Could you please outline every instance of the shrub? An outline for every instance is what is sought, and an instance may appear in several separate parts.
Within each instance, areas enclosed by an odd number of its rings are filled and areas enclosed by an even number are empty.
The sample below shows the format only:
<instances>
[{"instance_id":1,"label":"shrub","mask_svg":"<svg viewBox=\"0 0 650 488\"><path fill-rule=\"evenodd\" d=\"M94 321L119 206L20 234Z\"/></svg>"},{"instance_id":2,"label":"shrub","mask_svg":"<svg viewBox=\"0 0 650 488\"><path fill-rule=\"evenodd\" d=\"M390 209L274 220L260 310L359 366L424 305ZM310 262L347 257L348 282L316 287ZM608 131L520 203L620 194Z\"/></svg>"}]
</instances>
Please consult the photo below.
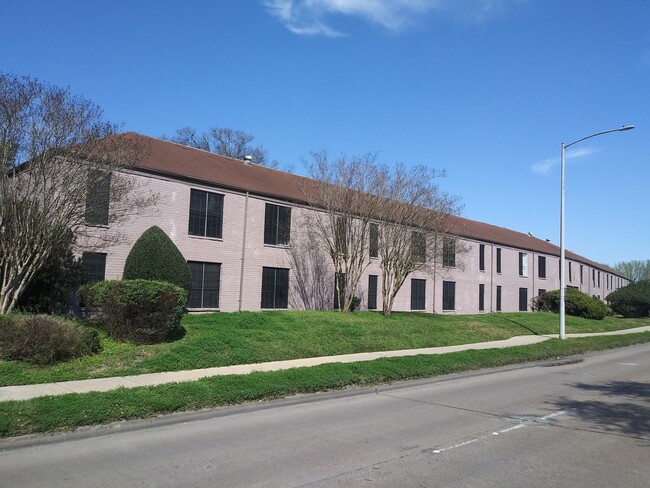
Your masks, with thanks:
<instances>
[{"instance_id":1,"label":"shrub","mask_svg":"<svg viewBox=\"0 0 650 488\"><path fill-rule=\"evenodd\" d=\"M86 304L98 312L98 319L111 337L121 341L128 340L138 343L157 343L170 339L181 330L180 323L187 297L185 290L171 283L145 280L117 280L115 281L102 281L81 288L81 295Z\"/></svg>"},{"instance_id":2,"label":"shrub","mask_svg":"<svg viewBox=\"0 0 650 488\"><path fill-rule=\"evenodd\" d=\"M567 288L565 298L565 314L591 319L602 320L605 316L609 315L610 311L606 304L596 298L583 293L576 289L571 288ZM547 311L559 313L560 303L560 290L554 290L545 292L533 299L532 307L534 311Z\"/></svg>"},{"instance_id":3,"label":"shrub","mask_svg":"<svg viewBox=\"0 0 650 488\"><path fill-rule=\"evenodd\" d=\"M181 252L163 230L156 226L152 226L142 234L134 244L126 260L123 276L124 281L137 279L169 282L187 291L188 296L191 290L192 282L190 270L186 261Z\"/></svg>"},{"instance_id":4,"label":"shrub","mask_svg":"<svg viewBox=\"0 0 650 488\"><path fill-rule=\"evenodd\" d=\"M644 280L621 288L608 295L606 299L615 313L617 313L627 318L637 317L645 317L650 315L650 281Z\"/></svg>"},{"instance_id":5,"label":"shrub","mask_svg":"<svg viewBox=\"0 0 650 488\"><path fill-rule=\"evenodd\" d=\"M36 364L47 365L91 354L99 351L101 347L99 337L95 330L58 317L43 315L4 316L0 322L0 355L9 360L21 360Z\"/></svg>"}]
</instances>

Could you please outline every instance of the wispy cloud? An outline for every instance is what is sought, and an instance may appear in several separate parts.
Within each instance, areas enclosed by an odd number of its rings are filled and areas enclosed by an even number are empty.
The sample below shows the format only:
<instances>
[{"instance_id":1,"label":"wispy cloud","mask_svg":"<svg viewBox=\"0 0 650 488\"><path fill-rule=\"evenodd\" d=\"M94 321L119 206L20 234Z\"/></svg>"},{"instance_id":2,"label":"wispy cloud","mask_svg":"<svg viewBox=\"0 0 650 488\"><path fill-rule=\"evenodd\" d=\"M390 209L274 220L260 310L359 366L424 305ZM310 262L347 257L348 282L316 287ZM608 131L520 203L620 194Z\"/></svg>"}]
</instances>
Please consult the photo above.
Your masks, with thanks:
<instances>
[{"instance_id":1,"label":"wispy cloud","mask_svg":"<svg viewBox=\"0 0 650 488\"><path fill-rule=\"evenodd\" d=\"M561 157L550 158L537 162L530 167L533 172L543 176L549 176L554 167L559 166L561 162ZM584 148L568 149L565 153L565 160L568 164L572 160L589 156L597 152L594 148L588 147L582 147Z\"/></svg>"},{"instance_id":2,"label":"wispy cloud","mask_svg":"<svg viewBox=\"0 0 650 488\"><path fill-rule=\"evenodd\" d=\"M399 32L423 14L431 12L449 13L458 18L475 22L481 22L501 14L510 6L522 3L528 0L261 0L264 6L293 33L301 35L336 37L346 34L331 26L338 16L352 16L360 18L394 32Z\"/></svg>"}]
</instances>

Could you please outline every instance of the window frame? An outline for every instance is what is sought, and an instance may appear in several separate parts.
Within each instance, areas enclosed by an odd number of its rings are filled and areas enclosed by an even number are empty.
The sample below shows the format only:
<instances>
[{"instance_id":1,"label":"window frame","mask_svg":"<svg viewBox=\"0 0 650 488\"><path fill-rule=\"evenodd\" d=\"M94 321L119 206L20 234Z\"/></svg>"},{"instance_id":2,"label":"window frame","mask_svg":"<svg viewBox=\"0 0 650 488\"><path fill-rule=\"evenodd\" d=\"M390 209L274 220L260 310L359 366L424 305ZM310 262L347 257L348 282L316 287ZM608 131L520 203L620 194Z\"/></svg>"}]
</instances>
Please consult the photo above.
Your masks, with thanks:
<instances>
[{"instance_id":1,"label":"window frame","mask_svg":"<svg viewBox=\"0 0 650 488\"><path fill-rule=\"evenodd\" d=\"M89 169L87 173L87 183L85 209L84 220L86 225L96 227L105 227L109 225L110 207L110 199L111 173L98 169Z\"/></svg>"},{"instance_id":2,"label":"window frame","mask_svg":"<svg viewBox=\"0 0 650 488\"><path fill-rule=\"evenodd\" d=\"M289 246L290 242L291 226L291 207L265 202L264 234L264 244L275 246Z\"/></svg>"},{"instance_id":3,"label":"window frame","mask_svg":"<svg viewBox=\"0 0 650 488\"><path fill-rule=\"evenodd\" d=\"M187 304L187 309L220 309L221 276L221 269L222 263L218 263L198 261L187 261L192 277L192 287ZM207 271L211 273L216 271L216 287L210 287L206 288L206 278L211 278L206 275L206 268L211 268ZM195 290L200 290L200 303L197 307L193 301L197 299ZM195 270L198 274L198 264L201 267L199 280ZM200 280L200 287L195 286ZM214 284L214 280L207 282ZM215 300L216 293L216 302L210 300Z\"/></svg>"},{"instance_id":4,"label":"window frame","mask_svg":"<svg viewBox=\"0 0 650 488\"><path fill-rule=\"evenodd\" d=\"M546 256L544 256L538 255L538 278L542 279L546 279Z\"/></svg>"},{"instance_id":5,"label":"window frame","mask_svg":"<svg viewBox=\"0 0 650 488\"><path fill-rule=\"evenodd\" d=\"M527 278L529 276L528 273L528 253L524 252L520 252L518 253L519 259L518 268L519 272L519 276Z\"/></svg>"},{"instance_id":6,"label":"window frame","mask_svg":"<svg viewBox=\"0 0 650 488\"><path fill-rule=\"evenodd\" d=\"M519 290L519 307L518 311L523 312L528 312L528 288L526 287L520 287Z\"/></svg>"},{"instance_id":7,"label":"window frame","mask_svg":"<svg viewBox=\"0 0 650 488\"><path fill-rule=\"evenodd\" d=\"M289 268L263 267L262 270L261 296L261 303L260 308L265 310L288 309L289 281Z\"/></svg>"},{"instance_id":8,"label":"window frame","mask_svg":"<svg viewBox=\"0 0 650 488\"><path fill-rule=\"evenodd\" d=\"M223 239L223 220L225 199L223 194L192 188L191 187L190 192L188 227L188 236ZM199 197L204 197L205 202L202 208L198 208L201 198ZM217 207L211 210L210 205ZM212 220L213 225L209 225Z\"/></svg>"},{"instance_id":9,"label":"window frame","mask_svg":"<svg viewBox=\"0 0 650 488\"><path fill-rule=\"evenodd\" d=\"M456 281L443 281L442 292L442 305L443 311L455 311L455 301Z\"/></svg>"},{"instance_id":10,"label":"window frame","mask_svg":"<svg viewBox=\"0 0 650 488\"><path fill-rule=\"evenodd\" d=\"M456 267L456 240L452 238L446 237L443 240L443 267L454 268Z\"/></svg>"},{"instance_id":11,"label":"window frame","mask_svg":"<svg viewBox=\"0 0 650 488\"><path fill-rule=\"evenodd\" d=\"M368 310L376 310L377 308L378 275L368 275L368 289L367 306Z\"/></svg>"},{"instance_id":12,"label":"window frame","mask_svg":"<svg viewBox=\"0 0 650 488\"><path fill-rule=\"evenodd\" d=\"M411 310L416 311L422 311L426 310L426 279L411 278Z\"/></svg>"},{"instance_id":13,"label":"window frame","mask_svg":"<svg viewBox=\"0 0 650 488\"><path fill-rule=\"evenodd\" d=\"M376 223L369 223L369 258L379 258L379 225Z\"/></svg>"},{"instance_id":14,"label":"window frame","mask_svg":"<svg viewBox=\"0 0 650 488\"><path fill-rule=\"evenodd\" d=\"M479 271L485 271L485 244L480 244L479 247Z\"/></svg>"}]
</instances>

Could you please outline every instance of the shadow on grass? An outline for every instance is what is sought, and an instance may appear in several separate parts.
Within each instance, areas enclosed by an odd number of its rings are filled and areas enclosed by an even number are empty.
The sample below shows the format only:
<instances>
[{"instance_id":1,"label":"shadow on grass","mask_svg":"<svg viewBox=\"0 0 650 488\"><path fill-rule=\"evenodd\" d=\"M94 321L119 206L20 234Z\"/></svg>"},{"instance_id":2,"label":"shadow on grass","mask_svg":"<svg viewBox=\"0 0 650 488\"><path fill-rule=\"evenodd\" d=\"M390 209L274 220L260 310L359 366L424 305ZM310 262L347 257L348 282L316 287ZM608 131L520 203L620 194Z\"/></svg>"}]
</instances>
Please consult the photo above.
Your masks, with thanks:
<instances>
[{"instance_id":1,"label":"shadow on grass","mask_svg":"<svg viewBox=\"0 0 650 488\"><path fill-rule=\"evenodd\" d=\"M582 401L563 397L551 403L563 410L571 411L573 415L582 420L598 427L598 429L609 433L628 435L636 437L645 437L650 435L650 384L631 381L614 381L597 385L578 383L574 385L578 389L599 394L599 396L593 400Z\"/></svg>"},{"instance_id":2,"label":"shadow on grass","mask_svg":"<svg viewBox=\"0 0 650 488\"><path fill-rule=\"evenodd\" d=\"M500 319L510 322L528 331L534 335L541 335L536 331L532 329L526 325L510 318L505 315L501 316L500 315Z\"/></svg>"}]
</instances>

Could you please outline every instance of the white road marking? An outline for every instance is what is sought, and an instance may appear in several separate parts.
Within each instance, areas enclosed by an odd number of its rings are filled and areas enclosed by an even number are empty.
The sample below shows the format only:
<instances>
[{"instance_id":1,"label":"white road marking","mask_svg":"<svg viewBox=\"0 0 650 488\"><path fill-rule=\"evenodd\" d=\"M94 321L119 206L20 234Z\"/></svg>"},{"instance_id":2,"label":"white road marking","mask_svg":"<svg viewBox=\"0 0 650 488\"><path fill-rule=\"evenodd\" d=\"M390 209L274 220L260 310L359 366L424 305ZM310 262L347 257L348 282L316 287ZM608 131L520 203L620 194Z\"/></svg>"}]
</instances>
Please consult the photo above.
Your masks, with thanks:
<instances>
[{"instance_id":1,"label":"white road marking","mask_svg":"<svg viewBox=\"0 0 650 488\"><path fill-rule=\"evenodd\" d=\"M632 366L638 366L638 364L636 363L616 363L617 365Z\"/></svg>"},{"instance_id":2,"label":"white road marking","mask_svg":"<svg viewBox=\"0 0 650 488\"><path fill-rule=\"evenodd\" d=\"M561 415L565 414L565 411L559 411L541 417L529 419L513 426L497 431L491 433L492 436L496 436L510 432L527 426L527 424L548 420ZM486 438L489 436L482 436L467 441L443 448L430 451L434 454L439 454L449 450L459 448Z\"/></svg>"}]
</instances>

